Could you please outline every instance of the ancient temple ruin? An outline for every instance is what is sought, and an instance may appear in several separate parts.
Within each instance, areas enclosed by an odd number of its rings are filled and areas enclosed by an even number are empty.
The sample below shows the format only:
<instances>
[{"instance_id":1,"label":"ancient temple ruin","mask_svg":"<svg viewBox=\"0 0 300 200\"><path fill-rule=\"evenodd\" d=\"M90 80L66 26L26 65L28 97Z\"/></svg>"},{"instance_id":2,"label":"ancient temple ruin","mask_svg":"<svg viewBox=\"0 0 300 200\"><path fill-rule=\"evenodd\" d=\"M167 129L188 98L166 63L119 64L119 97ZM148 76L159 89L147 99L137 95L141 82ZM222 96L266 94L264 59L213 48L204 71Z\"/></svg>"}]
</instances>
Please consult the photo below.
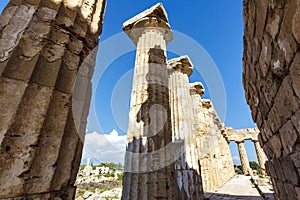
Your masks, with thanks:
<instances>
[{"instance_id":1,"label":"ancient temple ruin","mask_svg":"<svg viewBox=\"0 0 300 200\"><path fill-rule=\"evenodd\" d=\"M235 130L231 128L226 128L223 134L228 143L232 141L237 143L240 156L241 163L243 174L247 175L248 174L250 173L250 167L245 148L244 143L246 140L250 140L253 142L257 156L258 161L261 168L261 171L262 175L266 175L265 163L266 161L264 152L260 145L258 141L258 134L260 133L258 129L254 128L250 129L251 128L245 129Z\"/></svg>"},{"instance_id":2,"label":"ancient temple ruin","mask_svg":"<svg viewBox=\"0 0 300 200\"><path fill-rule=\"evenodd\" d=\"M193 72L193 64L188 56L183 56L166 61L166 46L172 39L172 33L164 7L159 3L130 19L123 24L123 29L137 47L130 107L128 133L128 139L125 162L125 177L123 183L123 199L203 199L203 192L216 191L217 187L222 185L235 175L229 144L230 140L238 143L244 175L251 172L243 142L249 139L254 141L262 169L264 169L264 155L257 142L258 129L235 130L225 127L218 117L211 101L201 98L204 92L203 84L199 83L190 83L188 78Z\"/></svg>"},{"instance_id":3,"label":"ancient temple ruin","mask_svg":"<svg viewBox=\"0 0 300 200\"><path fill-rule=\"evenodd\" d=\"M299 104L299 60L296 53L299 49L299 1L288 1L287 5L280 3L258 3L261 7L256 8L246 0L245 5L245 22L246 26L244 80L246 95L261 133L256 129L234 130L224 126L219 119L211 101L202 98L204 89L201 83L189 83L188 77L193 71L193 64L187 55L167 61L166 54L166 46L172 39L172 33L165 10L161 4L156 5L128 21L124 25L124 29L137 47L137 53L131 99L126 160L126 172L124 182L123 199L203 199L203 191L215 191L217 187L228 181L234 174L233 164L228 144L232 140L238 143L244 173L249 174L249 167L243 141L250 140L254 142L260 165L264 169L264 156L258 142L263 146L270 160L267 165L267 171L271 174L278 199L287 196L291 199L299 192ZM13 199L73 199L75 191L74 183L79 167L91 95L91 82L99 38L101 33L106 0L33 0L27 1L11 0L0 17L0 184L0 198ZM257 21L255 34L253 33L255 16L266 18L266 9L271 13L264 33L264 25ZM272 58L270 51L273 41L279 41ZM271 72L258 66L270 66L270 59L274 65ZM250 68L248 63L252 63L257 68ZM293 37L283 30L293 32ZM283 110L281 105L291 105ZM259 8L259 12L251 12ZM280 89L282 92L275 96Z\"/></svg>"}]
</instances>

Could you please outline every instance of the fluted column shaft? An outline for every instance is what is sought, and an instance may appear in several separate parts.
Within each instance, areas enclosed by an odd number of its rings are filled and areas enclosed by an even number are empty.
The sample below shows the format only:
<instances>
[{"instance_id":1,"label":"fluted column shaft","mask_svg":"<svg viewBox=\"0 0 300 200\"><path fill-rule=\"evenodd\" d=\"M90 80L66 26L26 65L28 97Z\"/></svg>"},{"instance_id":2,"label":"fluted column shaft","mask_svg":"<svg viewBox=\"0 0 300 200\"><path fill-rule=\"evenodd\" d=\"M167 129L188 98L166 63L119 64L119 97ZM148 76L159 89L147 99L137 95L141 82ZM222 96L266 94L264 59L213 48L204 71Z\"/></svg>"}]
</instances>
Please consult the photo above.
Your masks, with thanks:
<instances>
[{"instance_id":1,"label":"fluted column shaft","mask_svg":"<svg viewBox=\"0 0 300 200\"><path fill-rule=\"evenodd\" d=\"M204 91L203 85L200 83L191 83L190 86L190 95L192 100L193 108L193 117L194 115L193 123L194 141L196 148L198 159L199 165L201 165L201 169L202 183L203 191L214 191L214 189L217 184L217 176L216 171L212 166L216 167L214 160L210 158L211 154L210 153L210 143L211 145L208 125L210 128L210 120L209 110L203 107L201 96L203 95Z\"/></svg>"},{"instance_id":2,"label":"fluted column shaft","mask_svg":"<svg viewBox=\"0 0 300 200\"><path fill-rule=\"evenodd\" d=\"M239 141L237 142L238 148L238 149L240 157L242 169L243 174L245 175L249 174L249 171L250 167L246 151L244 144L244 141Z\"/></svg>"},{"instance_id":3,"label":"fluted column shaft","mask_svg":"<svg viewBox=\"0 0 300 200\"><path fill-rule=\"evenodd\" d=\"M204 89L202 88L203 91L197 91L197 88L193 86L191 87L190 85L190 95L192 106L193 114L193 118L192 120L193 124L192 128L194 137L194 144L196 144L196 151L198 151L198 159L201 159L202 154L201 150L202 148L203 132L204 134L203 128L203 124L202 120L204 116L204 114L202 111L202 106L201 97L204 92ZM198 93L201 92L201 94Z\"/></svg>"},{"instance_id":4,"label":"fluted column shaft","mask_svg":"<svg viewBox=\"0 0 300 200\"><path fill-rule=\"evenodd\" d=\"M193 124L194 119L193 110L193 103L190 94L190 89L188 77L191 74L193 67L187 56L182 56L168 61L169 75L169 82L170 102L171 108L172 130L172 134L173 142L182 144L181 148L179 148L181 157L175 161L175 165L177 186L179 188L177 197L180 199L198 199L202 197L202 186L201 175L198 156L198 150L197 152ZM189 174L193 174L193 176L189 176Z\"/></svg>"},{"instance_id":5,"label":"fluted column shaft","mask_svg":"<svg viewBox=\"0 0 300 200\"><path fill-rule=\"evenodd\" d=\"M255 141L253 141L255 148L259 164L260 164L261 170L262 175L266 175L265 162L266 162L264 152L259 143L256 139Z\"/></svg>"},{"instance_id":6,"label":"fluted column shaft","mask_svg":"<svg viewBox=\"0 0 300 200\"><path fill-rule=\"evenodd\" d=\"M176 71L170 72L169 81L170 96L172 100L172 108L171 106L172 117L171 115L172 121L173 139L174 141L179 140L186 140L187 142L191 142L192 136L193 116L193 112L192 101L189 92L189 87L188 76L182 72Z\"/></svg>"},{"instance_id":7,"label":"fluted column shaft","mask_svg":"<svg viewBox=\"0 0 300 200\"><path fill-rule=\"evenodd\" d=\"M166 41L163 29L147 27L141 29L136 43L137 47L131 98L128 131L127 151L125 158L125 175L123 183L123 190L122 199L126 200L130 199L134 200L139 199L175 199L174 178L173 180L174 168L171 164L166 163L167 152L165 150L165 146L169 144L172 140L168 84L168 74L166 60Z\"/></svg>"},{"instance_id":8,"label":"fluted column shaft","mask_svg":"<svg viewBox=\"0 0 300 200\"><path fill-rule=\"evenodd\" d=\"M91 94L91 81L96 53L91 58L92 62L87 62L89 55L97 46L102 27L105 5L105 1L85 0L74 1L70 0L61 1L45 0L37 1L11 1L1 15L0 64L0 182L6 184L0 184L0 198L5 197L12 198L16 197L23 198L52 199L59 197L66 199L74 199L75 191L74 183L79 167L87 117Z\"/></svg>"}]
</instances>

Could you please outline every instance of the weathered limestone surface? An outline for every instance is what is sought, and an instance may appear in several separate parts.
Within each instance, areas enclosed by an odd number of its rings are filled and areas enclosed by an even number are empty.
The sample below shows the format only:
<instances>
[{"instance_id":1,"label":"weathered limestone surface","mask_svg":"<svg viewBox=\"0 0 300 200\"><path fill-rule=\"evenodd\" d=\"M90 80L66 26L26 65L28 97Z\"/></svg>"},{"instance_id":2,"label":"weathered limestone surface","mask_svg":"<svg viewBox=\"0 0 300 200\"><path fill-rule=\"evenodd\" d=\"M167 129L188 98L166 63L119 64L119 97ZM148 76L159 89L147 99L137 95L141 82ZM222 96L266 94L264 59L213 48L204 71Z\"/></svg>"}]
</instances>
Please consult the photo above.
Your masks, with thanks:
<instances>
[{"instance_id":1,"label":"weathered limestone surface","mask_svg":"<svg viewBox=\"0 0 300 200\"><path fill-rule=\"evenodd\" d=\"M300 54L299 49L300 37L300 1L296 0L276 1L244 0L244 22L245 26L243 68L243 81L247 102L251 109L253 118L261 132L259 135L259 141L265 152L268 158L266 165L267 171L271 176L274 186L276 199L300 199L300 193L300 108Z\"/></svg>"},{"instance_id":2,"label":"weathered limestone surface","mask_svg":"<svg viewBox=\"0 0 300 200\"><path fill-rule=\"evenodd\" d=\"M0 17L0 145L0 182L6 184L0 184L0 198L29 199L53 199L57 197L64 199L74 199L75 191L74 184L81 158L82 147L91 94L91 81L99 36L101 32L106 0L81 0L77 1L67 0L46 0L20 1L12 0L5 9Z\"/></svg>"},{"instance_id":3,"label":"weathered limestone surface","mask_svg":"<svg viewBox=\"0 0 300 200\"><path fill-rule=\"evenodd\" d=\"M236 129L238 130L236 130L231 127L226 127L224 131L224 135L226 139L228 142L233 141L240 141L251 140L255 141L258 140L258 135L260 131L256 128Z\"/></svg>"},{"instance_id":4,"label":"weathered limestone surface","mask_svg":"<svg viewBox=\"0 0 300 200\"><path fill-rule=\"evenodd\" d=\"M203 198L203 192L201 175L198 150L194 141L196 137L193 127L194 125L193 103L190 94L190 87L188 78L192 73L194 68L188 56L183 56L168 61L169 77L169 88L172 125L172 142L182 144L178 150L180 150L179 154L181 155L175 162L176 183L180 191L176 197L180 199L199 199Z\"/></svg>"},{"instance_id":5,"label":"weathered limestone surface","mask_svg":"<svg viewBox=\"0 0 300 200\"><path fill-rule=\"evenodd\" d=\"M221 186L227 182L235 174L231 155L228 143L222 133L223 133L224 125L220 121L216 113L212 104L209 100L202 100L201 97L204 93L204 89L201 83L190 83L190 93L192 98L194 114L194 128L196 148L198 152L198 158L200 162L201 166L201 171L203 183L203 188L205 192L212 192L216 191L217 187Z\"/></svg>"},{"instance_id":6,"label":"weathered limestone surface","mask_svg":"<svg viewBox=\"0 0 300 200\"><path fill-rule=\"evenodd\" d=\"M128 137L128 141L125 159L125 170L122 199L126 200L129 199L135 200L140 199L176 199L176 193L173 162L168 163L168 156L172 157L172 152L168 151L167 145L172 142L171 115L169 101L168 78L168 72L166 60L166 44L172 40L172 33L170 29L165 11L162 4L156 4L151 8L124 23L123 29L137 46L136 57L129 115Z\"/></svg>"}]
</instances>

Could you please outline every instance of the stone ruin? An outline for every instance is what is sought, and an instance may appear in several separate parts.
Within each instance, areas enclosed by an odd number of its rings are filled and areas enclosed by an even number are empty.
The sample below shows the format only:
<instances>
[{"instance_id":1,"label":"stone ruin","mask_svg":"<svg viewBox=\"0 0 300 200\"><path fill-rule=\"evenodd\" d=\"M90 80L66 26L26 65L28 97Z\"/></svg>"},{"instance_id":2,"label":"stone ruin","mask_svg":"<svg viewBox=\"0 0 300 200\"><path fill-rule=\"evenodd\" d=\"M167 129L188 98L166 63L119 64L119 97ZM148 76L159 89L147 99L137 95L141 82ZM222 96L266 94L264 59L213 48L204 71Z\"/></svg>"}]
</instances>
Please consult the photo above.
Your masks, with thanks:
<instances>
[{"instance_id":1,"label":"stone ruin","mask_svg":"<svg viewBox=\"0 0 300 200\"><path fill-rule=\"evenodd\" d=\"M247 175L251 173L251 170L247 156L244 144L245 140L250 140L253 142L257 156L258 161L261 168L261 171L262 175L267 175L266 172L265 165L266 161L264 152L260 145L258 141L259 130L256 128L251 128L245 129L235 130L231 128L226 128L223 133L223 134L225 138L228 143L232 141L236 142L238 147L238 151L240 156L241 163L243 174Z\"/></svg>"},{"instance_id":2,"label":"stone ruin","mask_svg":"<svg viewBox=\"0 0 300 200\"><path fill-rule=\"evenodd\" d=\"M276 199L300 199L299 159L300 105L299 63L300 21L300 0L272 1L244 0L244 18L245 26L243 68L243 80L247 101L251 108L253 117L259 129L234 131L221 123L210 101L201 98L204 91L202 85L197 83L189 84L188 77L192 72L192 63L186 56L167 61L166 56L166 46L172 39L172 34L167 17L162 5L158 4L125 24L124 29L137 46L137 54L131 104L130 118L137 121L130 121L128 132L128 150L126 156L127 171L124 182L124 200L130 196L134 199L173 198L203 199L203 191L214 191L216 187L226 182L234 173L228 143L235 140L238 144L244 173L249 173L243 141L248 138L254 142L261 167L264 169L263 153L257 142L262 146L269 160L266 164L266 170L271 176ZM91 95L91 82L99 38L101 33L106 0L11 0L0 17L0 183L0 199L73 199L75 192L74 182L79 168L86 123ZM173 151L164 151L171 142ZM162 149L159 155L150 153ZM186 106L184 110L174 106Z\"/></svg>"},{"instance_id":3,"label":"stone ruin","mask_svg":"<svg viewBox=\"0 0 300 200\"><path fill-rule=\"evenodd\" d=\"M125 175L123 183L123 199L204 199L203 192L213 192L235 175L229 144L230 141L236 141L238 145L244 174L250 174L250 169L243 141L249 139L254 141L260 163L264 170L264 155L257 141L259 131L255 129L235 130L225 127L218 117L210 100L201 99L204 89L202 83L189 83L188 77L192 74L194 67L188 56L183 56L166 61L166 46L172 39L172 34L167 15L161 3L159 3L130 19L123 24L123 29L137 47L132 90L130 108L128 130L127 134L128 138L125 161Z\"/></svg>"},{"instance_id":4,"label":"stone ruin","mask_svg":"<svg viewBox=\"0 0 300 200\"><path fill-rule=\"evenodd\" d=\"M202 83L191 83L190 86L191 90L190 91L192 102L191 110L193 110L194 122L194 129L193 134L194 142L196 146L196 150L198 153L198 158L200 162L203 187L205 192L215 192L219 186L223 185L231 178L235 175L232 159L228 143L223 135L223 132L225 128L223 123L221 123L219 118L210 100L206 99L201 99L201 97L204 93L204 89Z\"/></svg>"},{"instance_id":5,"label":"stone ruin","mask_svg":"<svg viewBox=\"0 0 300 200\"><path fill-rule=\"evenodd\" d=\"M266 170L270 174L275 191L275 198L293 200L300 199L300 90L300 53L299 49L300 39L300 0L280 0L276 1L272 0L267 1L255 0L244 0L244 21L245 25L243 67L243 82L247 101L252 111L252 116L260 131L258 139L268 158L266 165Z\"/></svg>"}]
</instances>

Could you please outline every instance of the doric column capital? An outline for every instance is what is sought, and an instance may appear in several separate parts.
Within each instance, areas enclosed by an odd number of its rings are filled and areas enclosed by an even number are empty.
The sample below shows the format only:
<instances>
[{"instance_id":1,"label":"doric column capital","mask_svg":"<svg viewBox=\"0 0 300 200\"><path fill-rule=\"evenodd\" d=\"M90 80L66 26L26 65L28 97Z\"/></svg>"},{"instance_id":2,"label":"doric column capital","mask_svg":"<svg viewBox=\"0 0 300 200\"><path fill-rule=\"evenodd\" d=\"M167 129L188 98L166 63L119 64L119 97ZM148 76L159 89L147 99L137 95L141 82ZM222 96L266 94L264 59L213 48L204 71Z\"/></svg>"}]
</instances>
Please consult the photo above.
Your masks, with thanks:
<instances>
[{"instance_id":1,"label":"doric column capital","mask_svg":"<svg viewBox=\"0 0 300 200\"><path fill-rule=\"evenodd\" d=\"M169 70L174 71L178 71L188 75L189 76L193 73L194 67L190 59L187 55L172 59L167 62Z\"/></svg>"},{"instance_id":2,"label":"doric column capital","mask_svg":"<svg viewBox=\"0 0 300 200\"><path fill-rule=\"evenodd\" d=\"M154 29L159 31L163 34L167 44L168 43L173 39L173 37L172 32L169 24L167 14L162 4L160 3L159 3L139 14L132 18L126 21L123 25L123 29L132 40L135 45L138 41L141 36L144 32L145 30L150 29Z\"/></svg>"},{"instance_id":3,"label":"doric column capital","mask_svg":"<svg viewBox=\"0 0 300 200\"><path fill-rule=\"evenodd\" d=\"M195 83L190 83L190 91L192 95L196 95L195 94L202 96L204 94L205 90L203 84L200 82L193 82Z\"/></svg>"}]
</instances>

